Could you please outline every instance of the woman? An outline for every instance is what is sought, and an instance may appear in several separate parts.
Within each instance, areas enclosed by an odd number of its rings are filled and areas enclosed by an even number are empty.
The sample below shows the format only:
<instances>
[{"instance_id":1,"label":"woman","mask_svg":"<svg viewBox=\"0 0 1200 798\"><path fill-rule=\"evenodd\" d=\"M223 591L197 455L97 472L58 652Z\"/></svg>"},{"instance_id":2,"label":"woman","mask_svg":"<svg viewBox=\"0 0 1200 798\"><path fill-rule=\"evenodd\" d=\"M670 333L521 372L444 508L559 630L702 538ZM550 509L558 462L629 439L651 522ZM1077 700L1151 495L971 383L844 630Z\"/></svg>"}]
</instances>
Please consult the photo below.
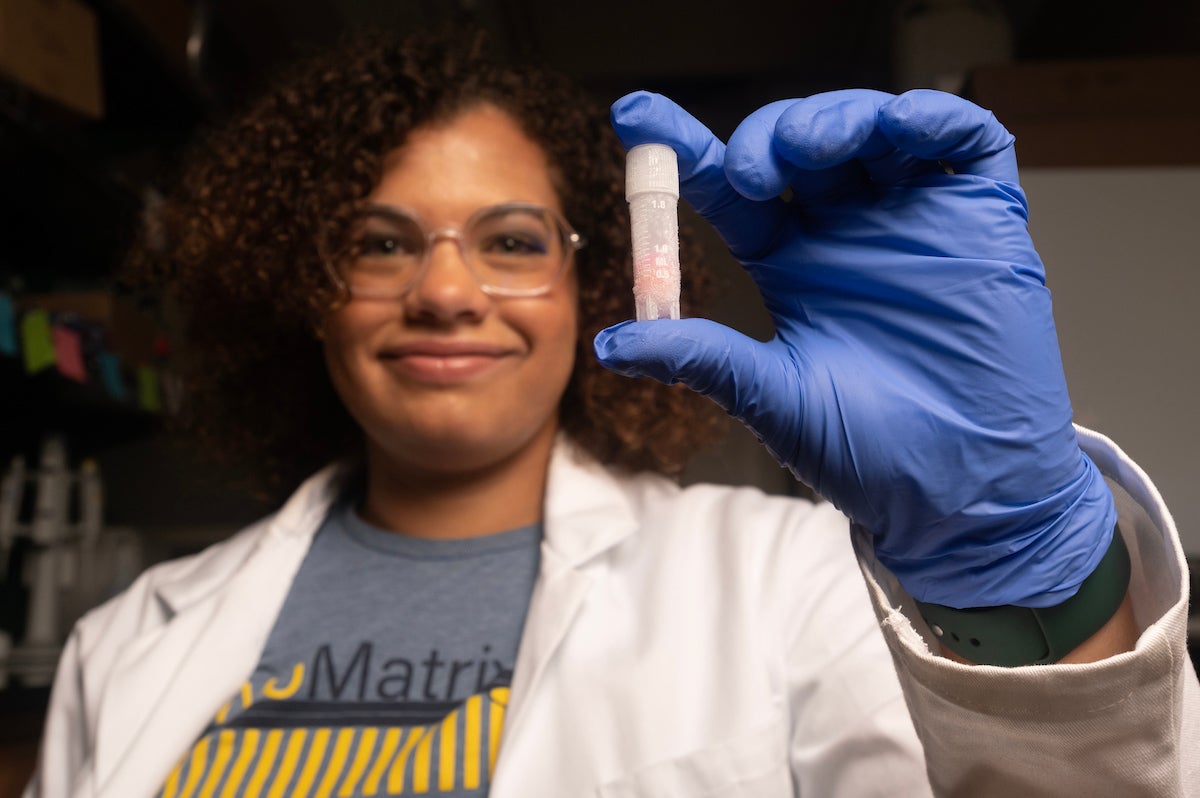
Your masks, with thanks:
<instances>
[{"instance_id":1,"label":"woman","mask_svg":"<svg viewBox=\"0 0 1200 798\"><path fill-rule=\"evenodd\" d=\"M594 338L600 361L625 373L677 379L744 419L778 457L856 521L855 545L884 634L870 611L842 517L832 506L704 485L683 491L649 471L671 471L708 424L690 393L622 378L598 367L593 335L626 315L630 295L619 153L601 119L561 81L490 66L469 48L434 40L359 46L310 66L207 146L167 214L172 288L191 308L197 401L211 439L252 469L288 483L334 460L305 482L275 515L196 557L152 569L125 595L92 613L77 628L60 667L35 795L359 795L434 792L447 795L1177 794L1194 780L1196 679L1181 657L1178 544L1151 487L1105 442L1081 433L1088 455L1078 449L1053 344L1039 263L1024 237L1009 137L972 107L942 95L898 99L855 92L766 107L732 138L728 151L680 108L654 95L631 95L612 109L624 143L669 142L679 154L686 198L717 227L762 288L780 334L760 345L698 320L615 326ZM939 631L910 606L961 621L955 607L1064 607L1111 602L1083 635L1033 668L973 668L937 655ZM1135 544L1130 604L1124 583L1099 584L1116 520ZM992 637L963 635L991 658ZM771 199L790 184L792 204Z\"/></svg>"}]
</instances>

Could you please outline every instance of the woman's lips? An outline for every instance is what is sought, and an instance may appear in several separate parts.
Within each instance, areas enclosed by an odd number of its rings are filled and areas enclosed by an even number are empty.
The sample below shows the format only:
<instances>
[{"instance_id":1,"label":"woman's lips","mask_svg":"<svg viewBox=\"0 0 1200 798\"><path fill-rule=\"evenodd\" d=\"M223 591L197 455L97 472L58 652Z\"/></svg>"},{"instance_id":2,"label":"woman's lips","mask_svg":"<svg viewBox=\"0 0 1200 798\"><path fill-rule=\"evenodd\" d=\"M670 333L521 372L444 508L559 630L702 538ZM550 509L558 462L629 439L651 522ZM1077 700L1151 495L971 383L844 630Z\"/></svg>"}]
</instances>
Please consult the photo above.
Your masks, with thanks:
<instances>
[{"instance_id":1,"label":"woman's lips","mask_svg":"<svg viewBox=\"0 0 1200 798\"><path fill-rule=\"evenodd\" d=\"M469 381L486 375L516 354L515 350L491 344L476 343L428 341L411 343L387 348L381 351L380 358L386 367L398 374L414 381L438 385L450 385Z\"/></svg>"}]
</instances>

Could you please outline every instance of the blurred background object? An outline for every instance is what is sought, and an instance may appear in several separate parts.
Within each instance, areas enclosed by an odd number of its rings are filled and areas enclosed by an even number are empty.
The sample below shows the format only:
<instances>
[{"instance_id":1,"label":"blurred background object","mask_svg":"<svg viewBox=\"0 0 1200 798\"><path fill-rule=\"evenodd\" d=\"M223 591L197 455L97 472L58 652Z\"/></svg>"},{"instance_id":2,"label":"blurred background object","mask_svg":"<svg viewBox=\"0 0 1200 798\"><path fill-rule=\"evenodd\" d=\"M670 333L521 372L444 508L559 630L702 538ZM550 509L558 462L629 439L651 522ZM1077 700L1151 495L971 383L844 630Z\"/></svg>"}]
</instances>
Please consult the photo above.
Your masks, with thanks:
<instances>
[{"instance_id":1,"label":"blurred background object","mask_svg":"<svg viewBox=\"0 0 1200 798\"><path fill-rule=\"evenodd\" d=\"M898 90L922 87L960 94L965 88L972 68L981 65L1005 65L1013 58L1013 34L1008 15L1000 3L992 0L909 0L900 4L896 12L893 51L893 86Z\"/></svg>"}]
</instances>

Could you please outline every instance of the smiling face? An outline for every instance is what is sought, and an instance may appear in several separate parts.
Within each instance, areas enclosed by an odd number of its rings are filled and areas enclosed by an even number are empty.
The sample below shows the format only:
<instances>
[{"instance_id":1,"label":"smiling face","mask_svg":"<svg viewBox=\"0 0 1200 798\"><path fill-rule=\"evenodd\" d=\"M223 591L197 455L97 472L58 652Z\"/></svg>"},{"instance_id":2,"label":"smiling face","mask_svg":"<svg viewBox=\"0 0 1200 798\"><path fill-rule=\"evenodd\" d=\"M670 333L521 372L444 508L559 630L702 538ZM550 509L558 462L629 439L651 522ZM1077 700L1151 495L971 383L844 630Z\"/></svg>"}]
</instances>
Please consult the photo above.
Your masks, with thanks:
<instances>
[{"instance_id":1,"label":"smiling face","mask_svg":"<svg viewBox=\"0 0 1200 798\"><path fill-rule=\"evenodd\" d=\"M384 463L396 472L417 477L458 474L495 466L535 448L548 452L557 427L558 405L573 369L577 332L577 287L572 265L543 296L499 297L485 293L464 261L455 240L441 239L432 246L426 266L400 299L354 298L329 316L323 329L326 366L339 396L366 435L369 467ZM464 111L446 122L418 129L387 159L380 183L367 200L373 206L405 209L418 215L430 229L461 228L478 209L514 201L544 206L561 215L561 206L544 153L506 113L487 104Z\"/></svg>"}]
</instances>

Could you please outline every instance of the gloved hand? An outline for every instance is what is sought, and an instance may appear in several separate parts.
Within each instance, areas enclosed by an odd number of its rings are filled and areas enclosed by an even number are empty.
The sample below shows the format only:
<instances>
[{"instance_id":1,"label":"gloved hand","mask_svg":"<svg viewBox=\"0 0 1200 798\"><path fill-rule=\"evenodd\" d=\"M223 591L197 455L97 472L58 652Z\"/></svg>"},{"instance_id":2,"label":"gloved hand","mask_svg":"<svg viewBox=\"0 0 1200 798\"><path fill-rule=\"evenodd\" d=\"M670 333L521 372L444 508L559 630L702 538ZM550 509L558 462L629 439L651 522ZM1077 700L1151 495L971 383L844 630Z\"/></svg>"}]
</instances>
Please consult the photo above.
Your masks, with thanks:
<instances>
[{"instance_id":1,"label":"gloved hand","mask_svg":"<svg viewBox=\"0 0 1200 798\"><path fill-rule=\"evenodd\" d=\"M613 125L626 148L649 141L670 144L678 154L682 196L714 226L757 284L777 330L774 340L761 343L706 320L627 322L600 332L594 343L600 362L621 373L684 383L713 399L754 431L778 460L875 536L877 556L916 599L955 607L1058 604L1070 597L1106 552L1117 519L1110 491L1077 443L1042 264L1027 233L1027 204L1018 183L1012 137L991 114L953 95L921 90L899 95L853 89L774 103L747 117L725 146L687 112L664 97L642 92L624 97L612 106Z\"/></svg>"}]
</instances>

